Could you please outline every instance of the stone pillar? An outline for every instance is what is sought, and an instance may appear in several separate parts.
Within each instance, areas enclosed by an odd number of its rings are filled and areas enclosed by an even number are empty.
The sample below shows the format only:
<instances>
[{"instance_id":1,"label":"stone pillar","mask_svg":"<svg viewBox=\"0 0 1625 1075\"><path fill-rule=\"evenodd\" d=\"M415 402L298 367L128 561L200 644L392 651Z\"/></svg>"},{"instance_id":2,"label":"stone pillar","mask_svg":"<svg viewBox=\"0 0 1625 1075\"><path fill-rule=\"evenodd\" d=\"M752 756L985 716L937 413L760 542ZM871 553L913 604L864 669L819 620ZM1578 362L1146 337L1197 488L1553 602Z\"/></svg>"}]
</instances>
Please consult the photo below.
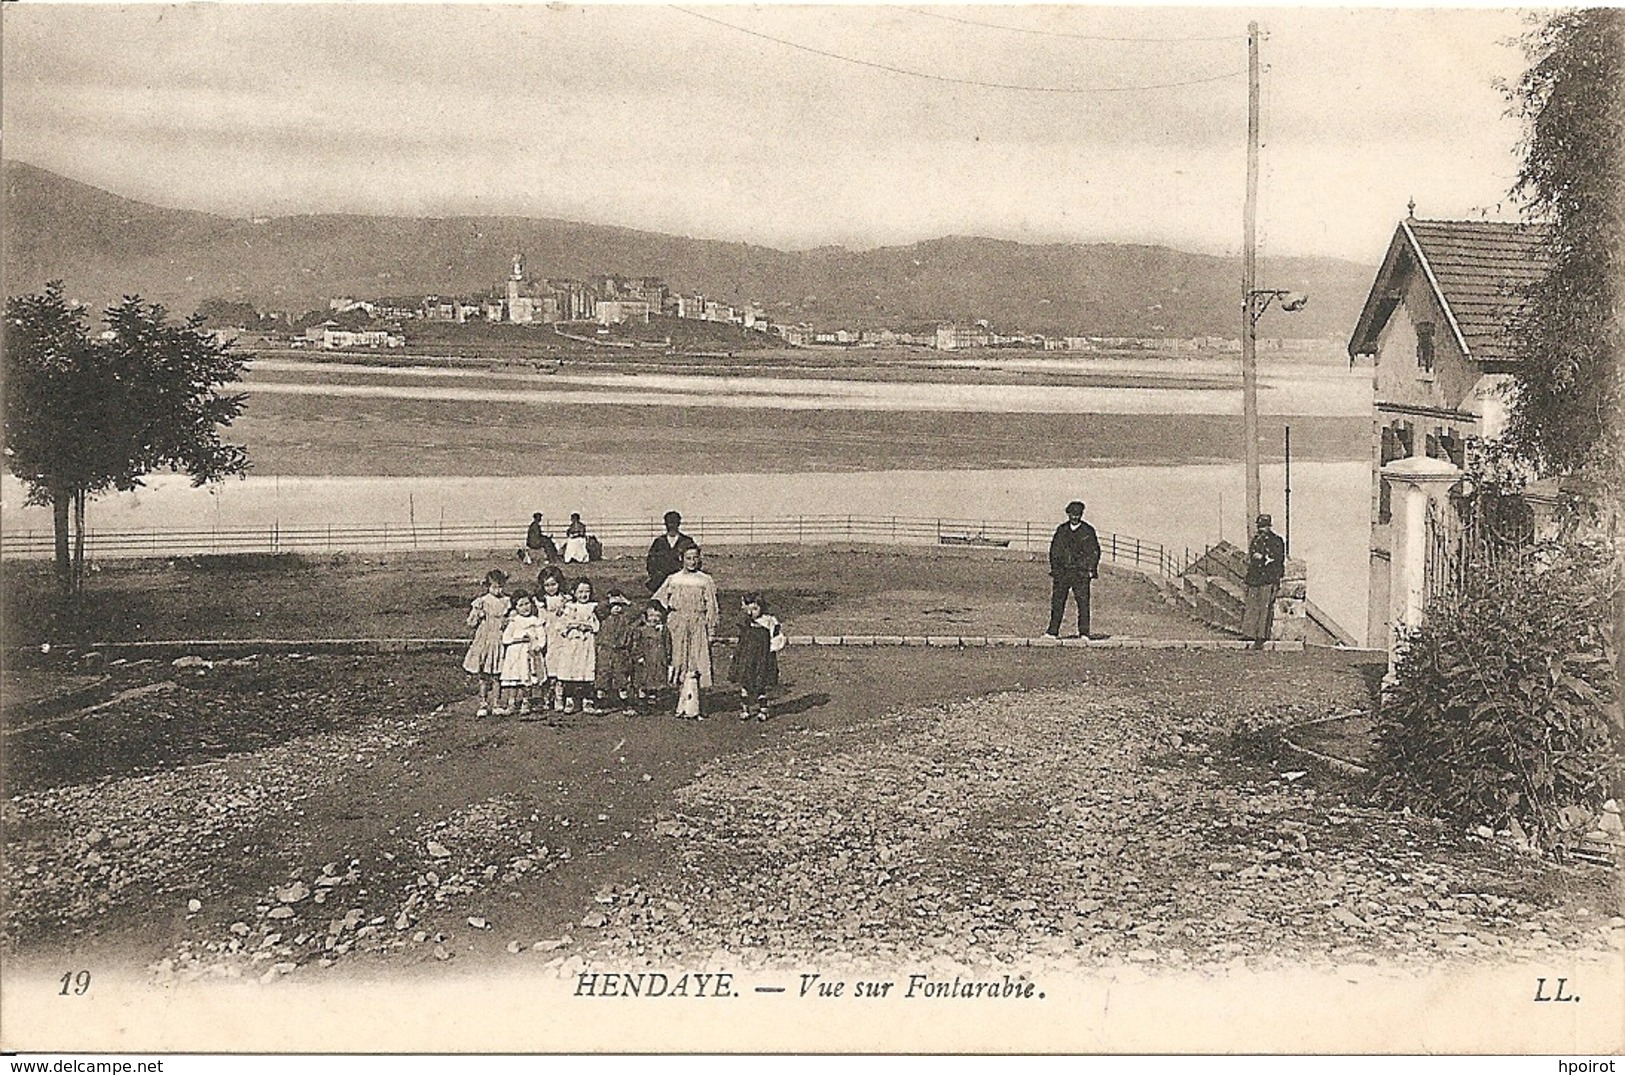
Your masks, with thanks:
<instances>
[{"instance_id":1,"label":"stone pillar","mask_svg":"<svg viewBox=\"0 0 1625 1075\"><path fill-rule=\"evenodd\" d=\"M1447 461L1424 456L1413 456L1384 465L1380 475L1390 483L1392 514L1389 571L1388 637L1386 643L1392 661L1397 633L1401 627L1413 627L1421 624L1426 597L1427 511L1430 501L1443 506L1449 488L1463 476L1463 472Z\"/></svg>"},{"instance_id":2,"label":"stone pillar","mask_svg":"<svg viewBox=\"0 0 1625 1075\"><path fill-rule=\"evenodd\" d=\"M1284 566L1284 576L1278 587L1272 619L1271 637L1276 640L1301 642L1305 640L1307 627L1306 598L1306 563L1300 559L1288 558Z\"/></svg>"}]
</instances>

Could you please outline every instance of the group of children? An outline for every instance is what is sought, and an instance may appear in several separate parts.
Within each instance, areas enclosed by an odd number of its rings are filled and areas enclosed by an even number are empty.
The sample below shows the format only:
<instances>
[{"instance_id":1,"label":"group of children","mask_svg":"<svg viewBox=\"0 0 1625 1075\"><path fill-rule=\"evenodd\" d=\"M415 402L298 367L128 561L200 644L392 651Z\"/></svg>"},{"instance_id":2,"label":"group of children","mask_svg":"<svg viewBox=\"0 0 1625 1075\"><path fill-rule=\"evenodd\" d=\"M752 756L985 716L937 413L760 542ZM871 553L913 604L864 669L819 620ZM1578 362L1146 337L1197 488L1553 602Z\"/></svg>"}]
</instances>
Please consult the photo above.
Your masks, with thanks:
<instances>
[{"instance_id":1,"label":"group of children","mask_svg":"<svg viewBox=\"0 0 1625 1075\"><path fill-rule=\"evenodd\" d=\"M613 710L658 711L670 690L677 689L676 716L704 720L699 704L700 688L710 684L710 636L715 627L714 584L694 565L688 571L703 578L710 595L710 617L700 614L697 629L670 588L662 587L636 617L629 611L631 603L620 589L611 589L601 604L587 578L568 585L558 568L545 568L538 580L538 592L508 588L509 578L499 569L486 574L486 592L472 602L466 623L475 633L462 667L479 680L479 717L517 715L520 720L539 720L546 711L592 714ZM768 693L778 685L777 653L786 643L780 623L767 613L761 594L749 593L742 599L738 637L730 678L740 687L741 719L768 720ZM681 622L668 626L668 613Z\"/></svg>"}]
</instances>

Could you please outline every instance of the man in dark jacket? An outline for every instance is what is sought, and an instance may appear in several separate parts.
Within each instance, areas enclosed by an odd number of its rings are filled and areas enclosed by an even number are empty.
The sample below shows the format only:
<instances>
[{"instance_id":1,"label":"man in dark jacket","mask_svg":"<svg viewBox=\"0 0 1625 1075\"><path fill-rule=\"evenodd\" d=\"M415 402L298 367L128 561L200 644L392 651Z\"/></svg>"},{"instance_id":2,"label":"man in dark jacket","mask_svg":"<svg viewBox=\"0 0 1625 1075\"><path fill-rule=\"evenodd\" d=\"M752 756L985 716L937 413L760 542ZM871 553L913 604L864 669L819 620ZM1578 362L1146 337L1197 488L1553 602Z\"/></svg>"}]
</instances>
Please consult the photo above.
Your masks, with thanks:
<instances>
[{"instance_id":1,"label":"man in dark jacket","mask_svg":"<svg viewBox=\"0 0 1625 1075\"><path fill-rule=\"evenodd\" d=\"M662 517L666 528L665 533L655 538L646 557L647 589L652 594L658 590L667 577L682 568L682 553L687 548L696 547L696 542L689 536L680 532L681 516L677 511L669 511Z\"/></svg>"},{"instance_id":2,"label":"man in dark jacket","mask_svg":"<svg viewBox=\"0 0 1625 1075\"><path fill-rule=\"evenodd\" d=\"M1058 638L1068 593L1073 595L1077 608L1079 638L1090 637L1090 580L1097 578L1101 552L1095 529L1082 519L1086 505L1076 500L1066 507L1067 521L1058 527L1052 539L1049 555L1052 590L1050 619L1046 637Z\"/></svg>"},{"instance_id":3,"label":"man in dark jacket","mask_svg":"<svg viewBox=\"0 0 1625 1075\"><path fill-rule=\"evenodd\" d=\"M526 545L523 555L523 563L533 564L538 556L544 564L553 564L558 562L559 554L555 544L549 535L545 534L543 526L543 513L535 512L527 530Z\"/></svg>"},{"instance_id":4,"label":"man in dark jacket","mask_svg":"<svg viewBox=\"0 0 1625 1075\"><path fill-rule=\"evenodd\" d=\"M1253 642L1253 648L1260 649L1271 636L1274 603L1285 569L1285 548L1283 539L1272 531L1272 518L1264 513L1257 518L1255 532L1249 545L1241 635Z\"/></svg>"}]
</instances>

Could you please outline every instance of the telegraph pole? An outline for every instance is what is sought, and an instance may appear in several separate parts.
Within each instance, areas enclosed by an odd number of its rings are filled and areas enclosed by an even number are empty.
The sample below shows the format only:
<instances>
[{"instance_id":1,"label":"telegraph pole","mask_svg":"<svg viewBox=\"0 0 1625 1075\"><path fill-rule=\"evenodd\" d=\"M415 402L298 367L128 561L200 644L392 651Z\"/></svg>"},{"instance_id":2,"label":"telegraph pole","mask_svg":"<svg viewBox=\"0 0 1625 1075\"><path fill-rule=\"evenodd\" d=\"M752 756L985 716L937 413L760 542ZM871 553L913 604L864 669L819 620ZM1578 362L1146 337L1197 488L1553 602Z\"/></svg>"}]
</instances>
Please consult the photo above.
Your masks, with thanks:
<instances>
[{"instance_id":1,"label":"telegraph pole","mask_svg":"<svg viewBox=\"0 0 1625 1075\"><path fill-rule=\"evenodd\" d=\"M1260 129L1259 110L1260 89L1258 44L1259 32L1257 22L1248 24L1249 89L1248 104L1248 140L1246 164L1246 194L1244 214L1243 295L1241 350L1246 482L1246 518L1243 532L1251 537L1260 509L1259 421L1257 396L1255 291L1256 287L1256 227Z\"/></svg>"}]
</instances>

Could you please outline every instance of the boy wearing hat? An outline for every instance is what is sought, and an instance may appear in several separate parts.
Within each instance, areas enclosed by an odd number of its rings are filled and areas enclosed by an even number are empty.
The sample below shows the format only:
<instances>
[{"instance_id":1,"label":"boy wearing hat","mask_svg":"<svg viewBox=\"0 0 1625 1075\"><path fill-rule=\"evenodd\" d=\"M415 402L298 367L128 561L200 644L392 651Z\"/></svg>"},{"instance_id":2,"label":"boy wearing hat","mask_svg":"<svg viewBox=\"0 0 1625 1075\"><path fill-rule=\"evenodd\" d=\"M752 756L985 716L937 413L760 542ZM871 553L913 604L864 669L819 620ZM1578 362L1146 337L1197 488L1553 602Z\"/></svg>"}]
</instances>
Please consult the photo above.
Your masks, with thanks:
<instances>
[{"instance_id":1,"label":"boy wearing hat","mask_svg":"<svg viewBox=\"0 0 1625 1075\"><path fill-rule=\"evenodd\" d=\"M1077 608L1079 638L1090 637L1090 585L1092 579L1097 578L1101 552L1096 531L1082 519L1086 505L1080 501L1072 501L1066 508L1067 520L1058 527L1052 539L1049 555L1052 590L1050 617L1046 637L1058 638L1068 593L1073 595Z\"/></svg>"},{"instance_id":2,"label":"boy wearing hat","mask_svg":"<svg viewBox=\"0 0 1625 1075\"><path fill-rule=\"evenodd\" d=\"M1255 532L1249 545L1241 635L1253 643L1253 648L1260 649L1271 636L1274 601L1285 570L1285 548L1283 539L1272 531L1271 515L1262 514L1257 517Z\"/></svg>"},{"instance_id":3,"label":"boy wearing hat","mask_svg":"<svg viewBox=\"0 0 1625 1075\"><path fill-rule=\"evenodd\" d=\"M619 588L609 590L606 603L600 608L600 628L596 637L595 672L597 700L606 708L613 708L617 702L624 705L629 701L632 672L632 648L635 623L628 611L629 601Z\"/></svg>"}]
</instances>

